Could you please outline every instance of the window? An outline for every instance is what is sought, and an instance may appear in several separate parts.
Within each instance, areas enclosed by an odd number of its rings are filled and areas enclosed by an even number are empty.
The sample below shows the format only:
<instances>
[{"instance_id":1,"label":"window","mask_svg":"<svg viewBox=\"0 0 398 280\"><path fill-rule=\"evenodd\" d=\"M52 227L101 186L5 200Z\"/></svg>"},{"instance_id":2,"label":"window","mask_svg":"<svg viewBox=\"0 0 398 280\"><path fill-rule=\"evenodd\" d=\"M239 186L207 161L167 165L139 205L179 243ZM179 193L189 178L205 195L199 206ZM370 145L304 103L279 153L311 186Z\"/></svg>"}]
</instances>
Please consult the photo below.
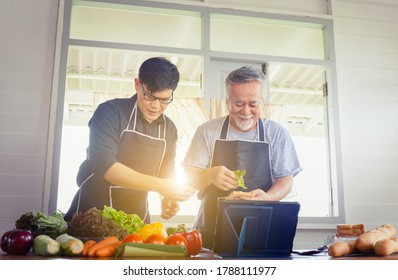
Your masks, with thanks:
<instances>
[{"instance_id":1,"label":"window","mask_svg":"<svg viewBox=\"0 0 398 280\"><path fill-rule=\"evenodd\" d=\"M340 166L336 162L336 142L333 138L338 129L333 120L333 84L334 62L329 60L333 48L328 30L331 23L327 20L301 19L290 20L288 16L279 17L245 11L229 11L185 5L169 4L167 9L160 3L130 5L90 1L66 1L65 3L65 18L70 18L70 26L65 24L65 33L70 36L63 39L60 70L61 76L60 91L63 95L59 102L64 109L62 117L62 136L60 147L58 178L54 184L58 187L57 209L66 211L77 188L75 181L77 169L84 157L88 141L88 121L98 104L108 99L134 95L133 80L138 72L138 67L146 58L159 55L167 57L175 63L181 72L181 81L175 93L175 99L166 112L176 123L180 136L177 163L181 162L196 127L213 116L210 112L210 100L222 98L217 94L216 83L212 73L215 61L230 61L239 64L253 63L264 65L268 76L267 115L288 128L295 142L304 170L295 179L294 192L286 199L299 201L302 205L300 213L301 222L325 222L342 218L342 205L337 199L342 196L337 175ZM195 197L188 203L182 203L179 215L170 222L192 223L200 202ZM160 214L159 203L151 203L151 215ZM150 199L159 199L155 193Z\"/></svg>"},{"instance_id":2,"label":"window","mask_svg":"<svg viewBox=\"0 0 398 280\"><path fill-rule=\"evenodd\" d=\"M76 1L72 8L70 32L70 38L75 39L119 43L157 46L183 48L200 49L201 45L201 22L200 13L196 12L183 11L135 6L79 1ZM191 36L195 34L200 36Z\"/></svg>"},{"instance_id":3,"label":"window","mask_svg":"<svg viewBox=\"0 0 398 280\"><path fill-rule=\"evenodd\" d=\"M289 22L285 21L241 16L236 16L221 14L211 14L210 44L211 49L215 51L267 55L290 57L295 57L317 59L324 59L324 43L322 26L318 24L299 24L293 25Z\"/></svg>"}]
</instances>

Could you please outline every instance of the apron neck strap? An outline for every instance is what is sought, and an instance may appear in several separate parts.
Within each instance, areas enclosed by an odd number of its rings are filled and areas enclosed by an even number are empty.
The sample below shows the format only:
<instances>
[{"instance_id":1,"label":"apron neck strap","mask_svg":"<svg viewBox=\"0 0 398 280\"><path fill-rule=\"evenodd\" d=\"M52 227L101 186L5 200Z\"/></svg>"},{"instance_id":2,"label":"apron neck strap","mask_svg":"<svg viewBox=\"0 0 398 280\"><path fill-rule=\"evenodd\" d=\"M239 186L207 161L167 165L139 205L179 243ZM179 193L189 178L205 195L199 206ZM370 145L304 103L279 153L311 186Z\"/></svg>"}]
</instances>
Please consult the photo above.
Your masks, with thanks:
<instances>
[{"instance_id":1,"label":"apron neck strap","mask_svg":"<svg viewBox=\"0 0 398 280\"><path fill-rule=\"evenodd\" d=\"M132 97L133 102L132 106L133 108L130 115L129 120L127 125L126 130L130 130L131 123L133 126L131 130L133 130L135 131L136 122L137 114L137 95L136 95ZM132 121L133 119L133 123Z\"/></svg>"},{"instance_id":2,"label":"apron neck strap","mask_svg":"<svg viewBox=\"0 0 398 280\"><path fill-rule=\"evenodd\" d=\"M165 139L166 133L166 126L165 124L166 122L164 114L162 114L163 121L162 121L158 127L158 138Z\"/></svg>"},{"instance_id":3,"label":"apron neck strap","mask_svg":"<svg viewBox=\"0 0 398 280\"><path fill-rule=\"evenodd\" d=\"M136 131L137 115L137 95L136 95L134 96L133 97L133 108L127 125L126 130L129 130ZM166 135L166 131L165 118L164 114L162 114L162 119L163 119L158 126L158 138L161 139L165 139Z\"/></svg>"},{"instance_id":4,"label":"apron neck strap","mask_svg":"<svg viewBox=\"0 0 398 280\"><path fill-rule=\"evenodd\" d=\"M224 119L220 135L220 139L227 139L230 121L229 123L229 116L228 116ZM260 117L257 121L257 126L258 138L260 142L264 142L264 127L261 119Z\"/></svg>"}]
</instances>

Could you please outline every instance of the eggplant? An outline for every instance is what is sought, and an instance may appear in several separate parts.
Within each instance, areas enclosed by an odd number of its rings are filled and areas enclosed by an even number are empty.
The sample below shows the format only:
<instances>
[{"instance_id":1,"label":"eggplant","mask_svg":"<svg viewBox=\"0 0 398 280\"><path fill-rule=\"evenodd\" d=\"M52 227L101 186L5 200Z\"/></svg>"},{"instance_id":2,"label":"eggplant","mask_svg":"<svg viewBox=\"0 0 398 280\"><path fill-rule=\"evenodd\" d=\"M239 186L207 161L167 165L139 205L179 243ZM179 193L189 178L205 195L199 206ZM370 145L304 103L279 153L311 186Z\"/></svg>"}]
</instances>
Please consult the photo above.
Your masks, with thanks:
<instances>
[{"instance_id":1,"label":"eggplant","mask_svg":"<svg viewBox=\"0 0 398 280\"><path fill-rule=\"evenodd\" d=\"M28 253L32 248L33 242L34 237L31 231L27 230L18 229L14 229L4 233L1 239L1 249L5 252L12 255L24 255Z\"/></svg>"}]
</instances>

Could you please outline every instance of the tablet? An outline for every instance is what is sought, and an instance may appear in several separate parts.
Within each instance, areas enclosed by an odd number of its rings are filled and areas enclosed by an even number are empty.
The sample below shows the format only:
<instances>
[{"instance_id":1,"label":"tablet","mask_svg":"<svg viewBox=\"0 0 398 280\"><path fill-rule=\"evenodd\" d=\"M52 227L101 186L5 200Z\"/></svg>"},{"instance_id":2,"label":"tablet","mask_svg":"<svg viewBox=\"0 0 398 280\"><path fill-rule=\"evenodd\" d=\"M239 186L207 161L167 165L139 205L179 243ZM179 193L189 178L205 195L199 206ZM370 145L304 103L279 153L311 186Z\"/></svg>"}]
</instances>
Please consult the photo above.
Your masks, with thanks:
<instances>
[{"instance_id":1,"label":"tablet","mask_svg":"<svg viewBox=\"0 0 398 280\"><path fill-rule=\"evenodd\" d=\"M285 257L291 254L298 221L298 216L300 205L298 202L268 202L264 201L228 200L224 198L219 198L216 222L216 230L213 251L220 256L243 257Z\"/></svg>"}]
</instances>

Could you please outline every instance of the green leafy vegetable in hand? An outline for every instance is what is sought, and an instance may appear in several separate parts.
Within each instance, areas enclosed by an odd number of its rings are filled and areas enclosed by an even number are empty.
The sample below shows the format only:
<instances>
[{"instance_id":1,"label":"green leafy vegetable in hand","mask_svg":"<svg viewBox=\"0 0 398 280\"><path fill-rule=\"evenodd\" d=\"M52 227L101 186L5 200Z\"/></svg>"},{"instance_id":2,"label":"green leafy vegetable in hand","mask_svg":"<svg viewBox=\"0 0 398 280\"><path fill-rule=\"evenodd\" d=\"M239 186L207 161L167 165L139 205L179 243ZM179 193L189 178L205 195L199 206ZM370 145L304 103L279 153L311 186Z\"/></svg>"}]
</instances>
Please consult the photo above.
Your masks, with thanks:
<instances>
[{"instance_id":1,"label":"green leafy vegetable in hand","mask_svg":"<svg viewBox=\"0 0 398 280\"><path fill-rule=\"evenodd\" d=\"M101 216L112 219L118 225L124 228L128 231L129 234L136 233L142 228L144 224L141 218L136 214L127 214L123 211L119 210L119 211L113 208L108 206L104 206L104 208L101 212Z\"/></svg>"},{"instance_id":2,"label":"green leafy vegetable in hand","mask_svg":"<svg viewBox=\"0 0 398 280\"><path fill-rule=\"evenodd\" d=\"M246 174L246 170L235 170L234 172L238 178L238 187L241 187L243 189L247 189L247 187L245 185L244 181L244 177Z\"/></svg>"}]
</instances>

